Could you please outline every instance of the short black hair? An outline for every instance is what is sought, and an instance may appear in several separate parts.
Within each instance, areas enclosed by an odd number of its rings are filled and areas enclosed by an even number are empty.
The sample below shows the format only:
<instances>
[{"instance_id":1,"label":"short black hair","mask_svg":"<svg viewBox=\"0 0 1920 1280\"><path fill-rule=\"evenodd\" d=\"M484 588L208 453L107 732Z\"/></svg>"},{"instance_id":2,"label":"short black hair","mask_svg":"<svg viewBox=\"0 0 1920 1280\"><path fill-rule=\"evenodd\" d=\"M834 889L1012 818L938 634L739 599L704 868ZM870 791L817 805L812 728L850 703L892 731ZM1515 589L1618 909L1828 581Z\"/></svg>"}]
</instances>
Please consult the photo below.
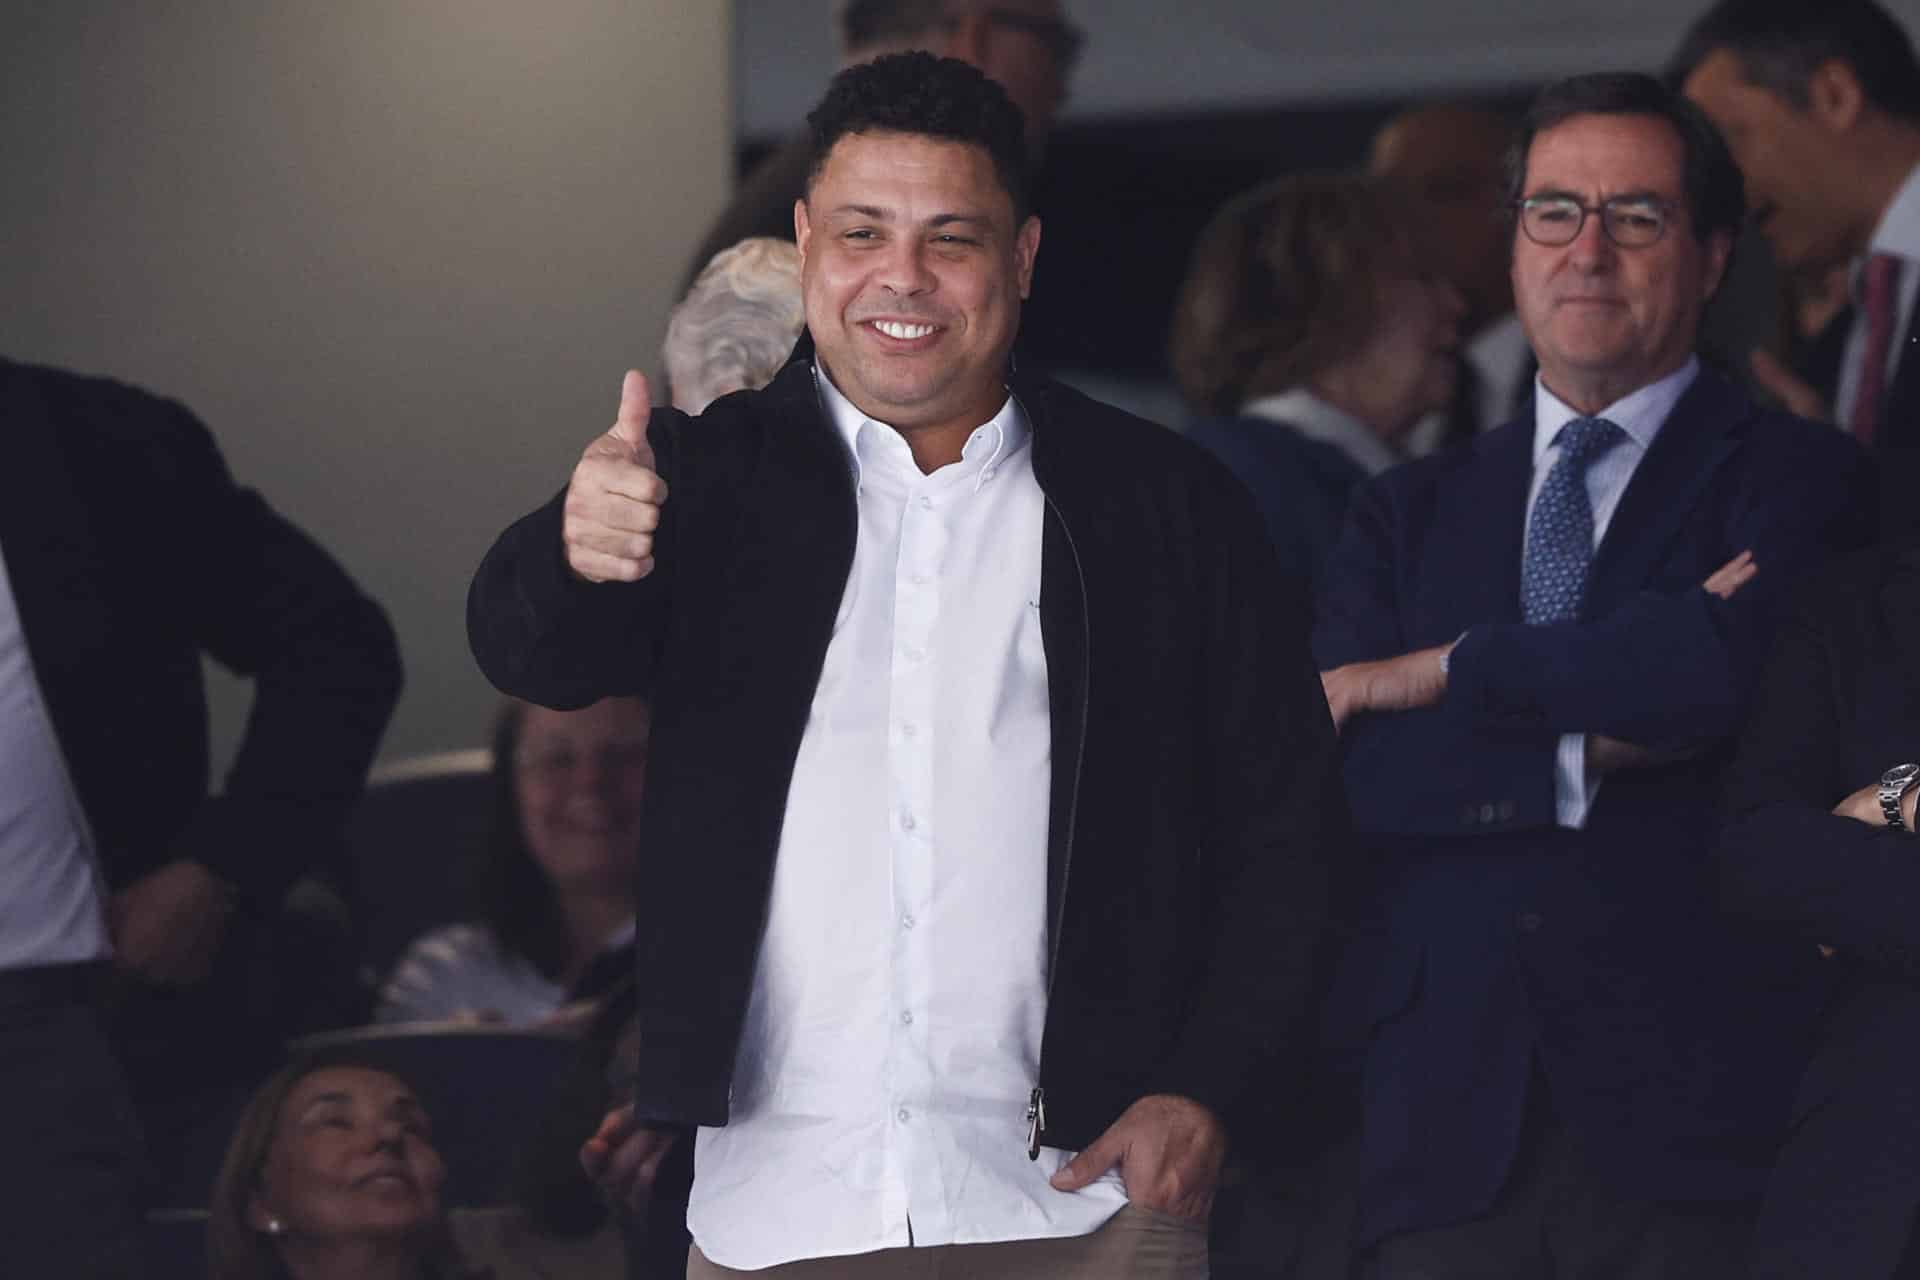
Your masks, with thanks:
<instances>
[{"instance_id":1,"label":"short black hair","mask_svg":"<svg viewBox=\"0 0 1920 1280\"><path fill-rule=\"evenodd\" d=\"M1547 87L1531 102L1508 156L1508 195L1511 208L1524 196L1529 153L1535 137L1578 117L1590 115L1646 116L1661 119L1672 128L1683 144L1683 184L1694 234L1702 243L1717 231L1737 237L1746 213L1744 180L1718 130L1704 112L1660 79L1639 72L1606 72L1567 78Z\"/></svg>"},{"instance_id":2,"label":"short black hair","mask_svg":"<svg viewBox=\"0 0 1920 1280\"><path fill-rule=\"evenodd\" d=\"M1011 199L1017 223L1029 212L1024 116L999 85L967 62L916 51L889 55L847 68L834 77L822 102L807 116L812 150L806 189L810 192L836 142L850 134L893 132L981 146L990 155L997 177Z\"/></svg>"},{"instance_id":3,"label":"short black hair","mask_svg":"<svg viewBox=\"0 0 1920 1280\"><path fill-rule=\"evenodd\" d=\"M1746 82L1771 91L1802 111L1810 105L1809 84L1815 69L1836 58L1850 65L1866 99L1882 111L1909 120L1920 119L1920 63L1903 24L1871 0L1722 0L1694 22L1667 68L1667 80L1678 88L1712 54L1723 49L1735 55Z\"/></svg>"}]
</instances>

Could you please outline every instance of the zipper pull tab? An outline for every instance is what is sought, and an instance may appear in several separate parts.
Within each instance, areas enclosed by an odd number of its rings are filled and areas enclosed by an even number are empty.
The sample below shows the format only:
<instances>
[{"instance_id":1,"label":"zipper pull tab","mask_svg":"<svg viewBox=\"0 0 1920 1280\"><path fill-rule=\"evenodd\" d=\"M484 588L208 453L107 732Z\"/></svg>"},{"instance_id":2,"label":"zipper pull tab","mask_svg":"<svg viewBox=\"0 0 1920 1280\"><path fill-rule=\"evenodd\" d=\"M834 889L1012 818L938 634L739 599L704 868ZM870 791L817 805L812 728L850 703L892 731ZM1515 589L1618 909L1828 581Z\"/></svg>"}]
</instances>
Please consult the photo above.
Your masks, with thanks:
<instances>
[{"instance_id":1,"label":"zipper pull tab","mask_svg":"<svg viewBox=\"0 0 1920 1280\"><path fill-rule=\"evenodd\" d=\"M1041 1135L1046 1127L1044 1100L1044 1088L1036 1087L1031 1091L1026 1116L1028 1124L1028 1155L1030 1160L1037 1160L1041 1145Z\"/></svg>"}]
</instances>

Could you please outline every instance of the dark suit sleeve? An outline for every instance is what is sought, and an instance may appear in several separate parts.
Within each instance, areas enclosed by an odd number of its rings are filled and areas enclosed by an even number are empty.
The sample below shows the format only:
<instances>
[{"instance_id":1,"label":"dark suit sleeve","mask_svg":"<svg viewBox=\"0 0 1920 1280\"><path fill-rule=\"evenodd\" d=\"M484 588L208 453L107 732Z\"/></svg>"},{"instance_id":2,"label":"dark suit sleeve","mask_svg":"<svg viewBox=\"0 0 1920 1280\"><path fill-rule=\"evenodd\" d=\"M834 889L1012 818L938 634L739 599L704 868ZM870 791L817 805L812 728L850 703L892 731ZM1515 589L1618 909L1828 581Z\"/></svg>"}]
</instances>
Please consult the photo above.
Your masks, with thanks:
<instances>
[{"instance_id":1,"label":"dark suit sleeve","mask_svg":"<svg viewBox=\"0 0 1920 1280\"><path fill-rule=\"evenodd\" d=\"M675 544L676 512L688 497L676 490L675 435L666 412L656 408L649 426L649 442L669 491L655 535L655 569L635 583L588 583L574 575L566 562L562 539L564 491L502 532L482 562L469 588L466 613L469 644L484 675L503 693L555 709L580 709L608 696L648 694L669 608L676 565Z\"/></svg>"},{"instance_id":2,"label":"dark suit sleeve","mask_svg":"<svg viewBox=\"0 0 1920 1280\"><path fill-rule=\"evenodd\" d=\"M1850 718L1839 703L1839 668L1859 661L1858 647L1836 632L1832 612L1848 606L1826 591L1782 626L1728 780L1728 816L1720 843L1724 898L1734 914L1784 927L1807 942L1841 947L1901 976L1920 974L1920 837L1833 814L1832 807L1875 779L1844 776L1853 743L1846 740Z\"/></svg>"},{"instance_id":3,"label":"dark suit sleeve","mask_svg":"<svg viewBox=\"0 0 1920 1280\"><path fill-rule=\"evenodd\" d=\"M1872 503L1869 479L1857 453L1836 439L1833 448L1783 450L1756 469L1723 533L1729 555L1751 549L1759 575L1727 601L1692 586L1673 595L1644 591L1601 619L1544 626L1501 624L1472 627L1452 653L1448 698L1482 725L1540 729L1555 733L1599 733L1650 746L1693 746L1731 735L1758 675L1780 606L1805 571L1861 544L1870 536Z\"/></svg>"},{"instance_id":4,"label":"dark suit sleeve","mask_svg":"<svg viewBox=\"0 0 1920 1280\"><path fill-rule=\"evenodd\" d=\"M1404 653L1412 647L1400 623L1396 595L1398 529L1403 519L1391 477L1368 481L1355 491L1317 594L1313 639L1314 656L1321 671L1352 663L1384 659Z\"/></svg>"},{"instance_id":5,"label":"dark suit sleeve","mask_svg":"<svg viewBox=\"0 0 1920 1280\"><path fill-rule=\"evenodd\" d=\"M1228 522L1219 543L1212 617L1200 619L1211 635L1205 715L1214 748L1203 768L1213 787L1203 799L1210 819L1202 855L1211 863L1212 917L1200 931L1211 943L1195 1006L1157 1090L1195 1098L1227 1116L1237 1112L1250 1087L1284 1090L1303 1068L1312 1040L1305 1026L1317 944L1324 929L1331 869L1351 854L1332 723L1308 649L1298 588L1276 588L1276 563L1250 502L1240 492L1222 493L1215 510Z\"/></svg>"},{"instance_id":6,"label":"dark suit sleeve","mask_svg":"<svg viewBox=\"0 0 1920 1280\"><path fill-rule=\"evenodd\" d=\"M197 642L216 661L253 681L253 699L246 728L220 797L205 802L175 845L178 855L198 860L258 901L277 902L290 883L337 844L401 688L401 667L395 637L384 613L325 551L252 492L235 485L209 435L185 410L169 405L178 429L154 436L169 441L168 456L155 465L156 487L171 486L169 509L180 522L181 549L174 564Z\"/></svg>"}]
</instances>

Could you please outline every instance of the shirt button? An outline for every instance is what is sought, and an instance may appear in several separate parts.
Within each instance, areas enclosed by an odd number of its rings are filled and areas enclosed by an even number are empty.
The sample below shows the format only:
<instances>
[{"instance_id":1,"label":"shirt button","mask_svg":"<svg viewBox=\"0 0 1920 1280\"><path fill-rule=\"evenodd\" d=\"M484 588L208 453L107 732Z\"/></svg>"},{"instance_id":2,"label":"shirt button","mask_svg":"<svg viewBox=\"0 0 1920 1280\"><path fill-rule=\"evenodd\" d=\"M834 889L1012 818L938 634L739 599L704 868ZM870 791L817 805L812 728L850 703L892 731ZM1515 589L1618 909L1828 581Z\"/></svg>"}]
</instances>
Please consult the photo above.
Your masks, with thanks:
<instances>
[{"instance_id":1,"label":"shirt button","mask_svg":"<svg viewBox=\"0 0 1920 1280\"><path fill-rule=\"evenodd\" d=\"M988 468L983 471L982 476L983 482L992 480L996 473L994 468Z\"/></svg>"},{"instance_id":2,"label":"shirt button","mask_svg":"<svg viewBox=\"0 0 1920 1280\"><path fill-rule=\"evenodd\" d=\"M911 1026L914 1020L913 1015L910 1011L903 1011L900 1016L901 1025Z\"/></svg>"},{"instance_id":3,"label":"shirt button","mask_svg":"<svg viewBox=\"0 0 1920 1280\"><path fill-rule=\"evenodd\" d=\"M917 922L914 916L910 914L902 916L901 927L905 930L912 931L915 927Z\"/></svg>"},{"instance_id":4,"label":"shirt button","mask_svg":"<svg viewBox=\"0 0 1920 1280\"><path fill-rule=\"evenodd\" d=\"M917 501L917 505L924 510L931 510L934 504L932 500L929 496L922 495Z\"/></svg>"},{"instance_id":5,"label":"shirt button","mask_svg":"<svg viewBox=\"0 0 1920 1280\"><path fill-rule=\"evenodd\" d=\"M911 722L901 724L901 732L903 737L910 739L916 737L918 731L917 726Z\"/></svg>"},{"instance_id":6,"label":"shirt button","mask_svg":"<svg viewBox=\"0 0 1920 1280\"><path fill-rule=\"evenodd\" d=\"M898 1121L904 1124L910 1121L911 1117L911 1113L908 1108L903 1107L898 1110L896 1114Z\"/></svg>"},{"instance_id":7,"label":"shirt button","mask_svg":"<svg viewBox=\"0 0 1920 1280\"><path fill-rule=\"evenodd\" d=\"M910 581L915 586L927 586L931 580L929 574L923 573L915 573L911 576Z\"/></svg>"},{"instance_id":8,"label":"shirt button","mask_svg":"<svg viewBox=\"0 0 1920 1280\"><path fill-rule=\"evenodd\" d=\"M917 821L911 812L903 812L900 819L900 824L903 830L912 831L917 827Z\"/></svg>"},{"instance_id":9,"label":"shirt button","mask_svg":"<svg viewBox=\"0 0 1920 1280\"><path fill-rule=\"evenodd\" d=\"M1521 931L1531 933L1539 930L1543 922L1542 918L1537 912L1527 911L1519 914L1516 920L1517 926Z\"/></svg>"},{"instance_id":10,"label":"shirt button","mask_svg":"<svg viewBox=\"0 0 1920 1280\"><path fill-rule=\"evenodd\" d=\"M910 647L902 651L902 657L909 663L920 663L925 657L925 651L916 647Z\"/></svg>"}]
</instances>

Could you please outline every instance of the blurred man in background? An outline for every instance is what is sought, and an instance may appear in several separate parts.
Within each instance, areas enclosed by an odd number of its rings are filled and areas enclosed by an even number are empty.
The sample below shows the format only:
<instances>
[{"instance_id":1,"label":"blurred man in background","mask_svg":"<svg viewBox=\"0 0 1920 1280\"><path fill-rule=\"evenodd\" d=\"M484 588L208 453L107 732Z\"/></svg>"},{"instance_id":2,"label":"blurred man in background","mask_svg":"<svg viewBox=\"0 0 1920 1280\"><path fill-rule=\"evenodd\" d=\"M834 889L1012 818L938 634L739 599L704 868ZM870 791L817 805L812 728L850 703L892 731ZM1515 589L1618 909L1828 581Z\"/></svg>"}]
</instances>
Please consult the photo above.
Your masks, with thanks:
<instances>
[{"instance_id":1,"label":"blurred man in background","mask_svg":"<svg viewBox=\"0 0 1920 1280\"><path fill-rule=\"evenodd\" d=\"M1833 342L1813 344L1803 365L1791 371L1762 353L1753 356L1755 376L1795 412L1836 422L1875 452L1883 475L1901 490L1920 458L1920 358L1911 337L1915 298L1920 294L1920 64L1902 24L1872 0L1722 0L1696 22L1670 66L1670 78L1715 121L1744 174L1750 203L1784 273L1810 282L1851 263L1851 309L1840 317ZM1897 490L1882 505L1883 519L1902 524L1918 504Z\"/></svg>"},{"instance_id":2,"label":"blurred man in background","mask_svg":"<svg viewBox=\"0 0 1920 1280\"><path fill-rule=\"evenodd\" d=\"M1368 164L1369 173L1404 184L1419 205L1429 244L1428 260L1456 289L1466 309L1460 325L1464 340L1452 403L1446 412L1423 419L1407 443L1406 452L1418 456L1444 444L1458 443L1508 421L1527 405L1535 365L1514 307L1509 274L1508 222L1503 215L1506 189L1505 157L1512 133L1511 123L1490 110L1452 102L1414 107L1390 120L1373 139Z\"/></svg>"}]
</instances>

